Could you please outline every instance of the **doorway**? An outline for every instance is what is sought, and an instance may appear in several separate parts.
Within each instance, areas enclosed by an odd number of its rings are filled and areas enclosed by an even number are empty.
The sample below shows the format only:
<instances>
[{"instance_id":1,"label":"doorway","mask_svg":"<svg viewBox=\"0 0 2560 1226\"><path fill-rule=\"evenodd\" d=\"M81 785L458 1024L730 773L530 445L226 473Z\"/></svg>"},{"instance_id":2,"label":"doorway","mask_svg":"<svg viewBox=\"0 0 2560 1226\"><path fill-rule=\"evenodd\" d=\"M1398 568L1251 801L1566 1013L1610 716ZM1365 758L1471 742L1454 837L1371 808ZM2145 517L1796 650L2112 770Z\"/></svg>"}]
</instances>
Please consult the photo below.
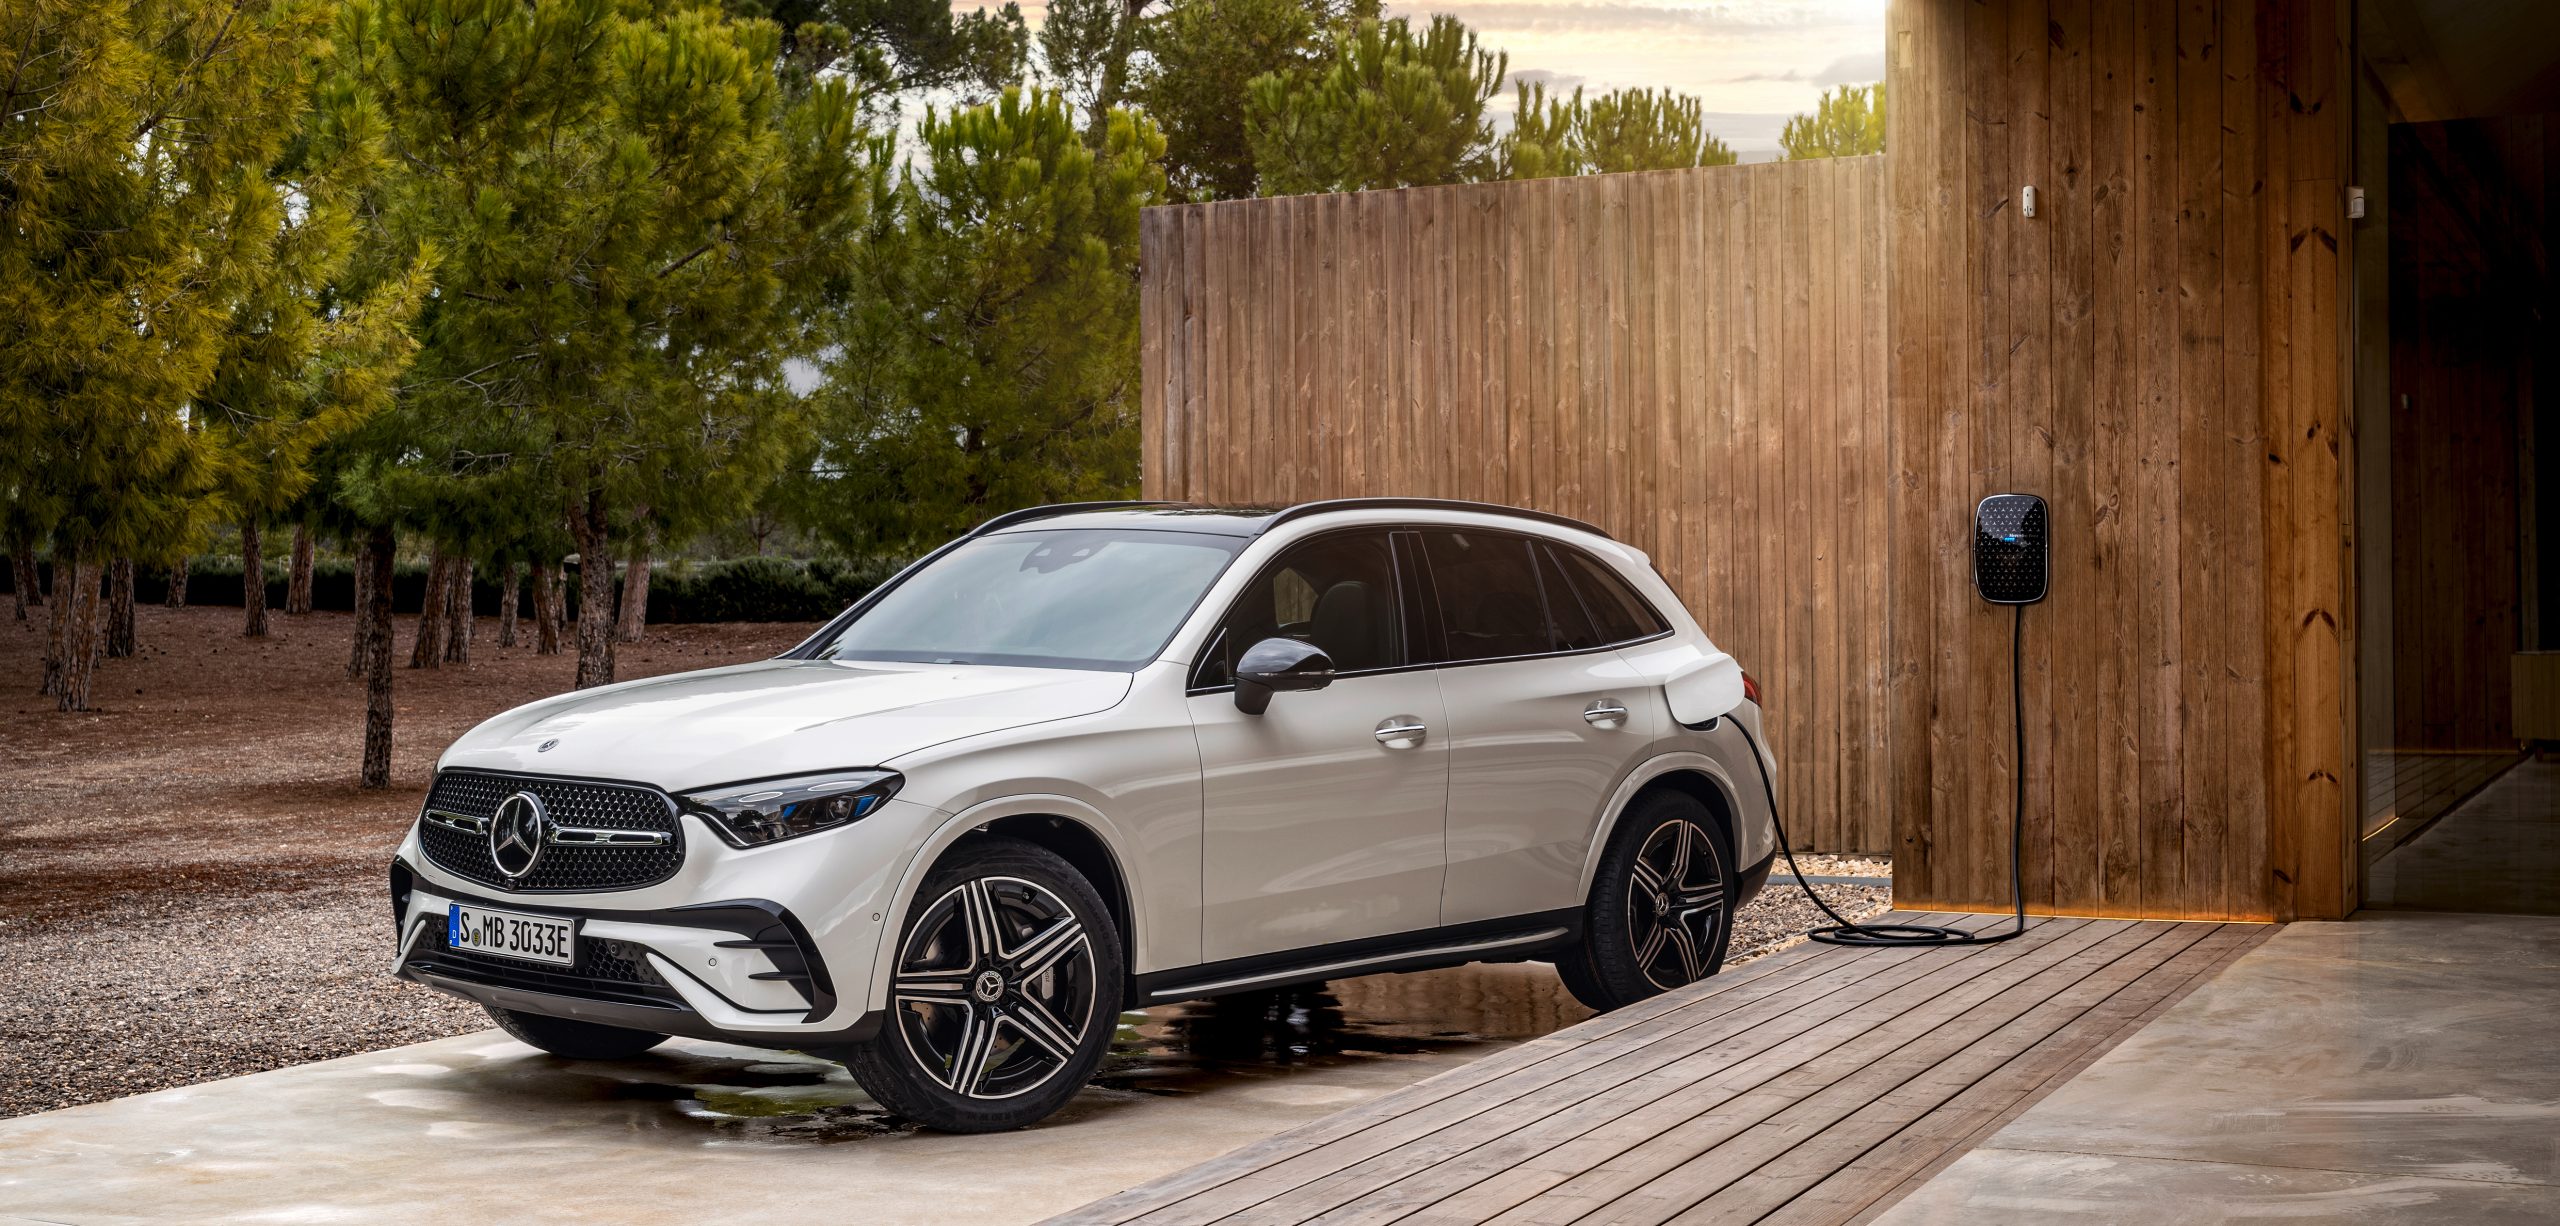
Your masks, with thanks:
<instances>
[{"instance_id":1,"label":"doorway","mask_svg":"<svg viewBox=\"0 0 2560 1226\"><path fill-rule=\"evenodd\" d=\"M2363 797L2357 838L2364 906L2560 915L2560 757L2531 750L2560 747L2560 302L2552 256L2560 248L2560 85L2560 47L2540 6L2369 0L2360 7L2355 163L2366 207L2354 230L2358 626Z\"/></svg>"}]
</instances>

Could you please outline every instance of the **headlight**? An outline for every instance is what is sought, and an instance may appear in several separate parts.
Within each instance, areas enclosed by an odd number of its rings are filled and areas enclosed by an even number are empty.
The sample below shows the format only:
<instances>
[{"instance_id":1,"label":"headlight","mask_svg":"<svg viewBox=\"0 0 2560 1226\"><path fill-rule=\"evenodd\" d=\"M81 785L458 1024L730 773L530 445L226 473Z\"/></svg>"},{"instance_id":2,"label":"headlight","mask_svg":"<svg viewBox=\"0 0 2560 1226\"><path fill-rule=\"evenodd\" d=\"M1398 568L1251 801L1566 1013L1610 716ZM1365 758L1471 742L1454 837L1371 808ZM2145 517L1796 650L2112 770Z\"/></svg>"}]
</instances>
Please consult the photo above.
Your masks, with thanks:
<instances>
[{"instance_id":1,"label":"headlight","mask_svg":"<svg viewBox=\"0 0 2560 1226\"><path fill-rule=\"evenodd\" d=\"M902 776L890 771L858 770L749 782L706 789L677 796L683 808L705 819L731 844L744 849L847 825L876 811L903 784Z\"/></svg>"}]
</instances>

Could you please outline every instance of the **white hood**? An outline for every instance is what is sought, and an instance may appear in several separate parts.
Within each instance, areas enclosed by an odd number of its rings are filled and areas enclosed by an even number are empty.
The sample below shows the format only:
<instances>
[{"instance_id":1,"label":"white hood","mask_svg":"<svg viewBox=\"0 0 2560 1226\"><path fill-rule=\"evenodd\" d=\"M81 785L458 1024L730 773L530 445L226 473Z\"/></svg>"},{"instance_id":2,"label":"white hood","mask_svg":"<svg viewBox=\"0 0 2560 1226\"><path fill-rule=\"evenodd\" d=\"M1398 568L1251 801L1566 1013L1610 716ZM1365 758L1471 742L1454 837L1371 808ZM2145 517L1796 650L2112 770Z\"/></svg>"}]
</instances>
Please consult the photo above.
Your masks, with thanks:
<instances>
[{"instance_id":1,"label":"white hood","mask_svg":"<svg viewBox=\"0 0 2560 1226\"><path fill-rule=\"evenodd\" d=\"M796 660L771 660L628 682L544 699L491 718L466 734L445 753L438 766L638 781L676 791L754 778L888 764L898 756L958 738L1107 710L1126 696L1130 675L1042 668Z\"/></svg>"}]
</instances>

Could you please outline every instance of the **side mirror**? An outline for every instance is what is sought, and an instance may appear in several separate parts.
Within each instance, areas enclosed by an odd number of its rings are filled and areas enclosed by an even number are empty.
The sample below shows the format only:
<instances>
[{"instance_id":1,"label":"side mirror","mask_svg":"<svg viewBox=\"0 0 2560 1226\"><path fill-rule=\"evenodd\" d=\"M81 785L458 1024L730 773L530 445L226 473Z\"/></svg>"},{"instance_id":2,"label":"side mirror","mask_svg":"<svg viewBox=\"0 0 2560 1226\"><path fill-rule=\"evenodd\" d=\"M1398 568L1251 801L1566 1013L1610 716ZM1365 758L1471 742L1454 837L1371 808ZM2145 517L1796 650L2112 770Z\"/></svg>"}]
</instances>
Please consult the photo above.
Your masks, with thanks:
<instances>
[{"instance_id":1,"label":"side mirror","mask_svg":"<svg viewBox=\"0 0 2560 1226\"><path fill-rule=\"evenodd\" d=\"M1264 713L1274 692L1319 690L1329 685L1334 676L1333 662L1325 652L1311 644L1291 638L1275 637L1262 640L1249 647L1236 664L1234 696L1237 709L1252 716Z\"/></svg>"}]
</instances>

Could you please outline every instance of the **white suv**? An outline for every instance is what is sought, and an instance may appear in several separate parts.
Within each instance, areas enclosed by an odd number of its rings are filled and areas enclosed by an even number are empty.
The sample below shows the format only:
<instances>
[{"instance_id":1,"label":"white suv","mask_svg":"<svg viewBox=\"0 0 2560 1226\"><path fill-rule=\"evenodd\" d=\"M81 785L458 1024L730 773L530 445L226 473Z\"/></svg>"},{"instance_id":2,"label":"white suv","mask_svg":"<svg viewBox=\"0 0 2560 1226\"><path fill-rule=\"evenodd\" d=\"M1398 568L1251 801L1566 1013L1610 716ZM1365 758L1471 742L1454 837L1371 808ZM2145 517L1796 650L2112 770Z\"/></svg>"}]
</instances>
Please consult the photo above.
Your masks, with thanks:
<instances>
[{"instance_id":1,"label":"white suv","mask_svg":"<svg viewBox=\"0 0 2560 1226\"><path fill-rule=\"evenodd\" d=\"M842 1058L882 1105L933 1128L975 1132L1027 1125L1061 1106L1101 1062L1122 1009L1339 977L1498 960L1552 960L1577 998L1605 1010L1715 973L1734 913L1766 881L1773 853L1772 788L1752 684L1695 624L1643 555L1582 523L1533 512L1439 500L1361 499L1265 509L1086 503L1006 514L923 558L782 657L555 696L489 719L450 748L391 872L400 975L484 1004L509 1033L561 1057L624 1058L680 1034Z\"/></svg>"}]
</instances>

